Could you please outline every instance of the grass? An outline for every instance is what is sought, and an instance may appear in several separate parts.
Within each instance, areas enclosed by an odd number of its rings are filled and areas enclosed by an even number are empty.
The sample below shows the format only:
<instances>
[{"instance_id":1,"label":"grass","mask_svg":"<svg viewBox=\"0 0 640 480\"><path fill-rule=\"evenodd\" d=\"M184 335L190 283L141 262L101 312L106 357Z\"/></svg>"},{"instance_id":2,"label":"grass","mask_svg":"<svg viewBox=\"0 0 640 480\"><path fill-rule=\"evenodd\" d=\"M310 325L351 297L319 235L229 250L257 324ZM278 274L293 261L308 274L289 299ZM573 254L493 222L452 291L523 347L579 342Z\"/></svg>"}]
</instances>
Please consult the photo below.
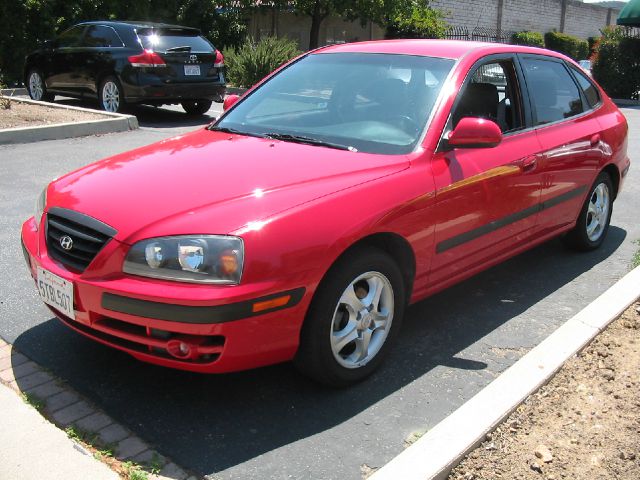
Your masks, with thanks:
<instances>
[{"instance_id":1,"label":"grass","mask_svg":"<svg viewBox=\"0 0 640 480\"><path fill-rule=\"evenodd\" d=\"M635 240L634 243L639 246L632 258L631 263L631 267L632 269L637 267L640 266L640 238L639 240Z\"/></svg>"},{"instance_id":2,"label":"grass","mask_svg":"<svg viewBox=\"0 0 640 480\"><path fill-rule=\"evenodd\" d=\"M44 406L44 402L38 397L34 395L29 393L23 392L21 395L24 402L30 405L38 411L42 410Z\"/></svg>"},{"instance_id":3,"label":"grass","mask_svg":"<svg viewBox=\"0 0 640 480\"><path fill-rule=\"evenodd\" d=\"M122 466L129 480L148 480L149 478L147 472L143 470L141 466L133 462L129 461L127 462L123 462Z\"/></svg>"}]
</instances>

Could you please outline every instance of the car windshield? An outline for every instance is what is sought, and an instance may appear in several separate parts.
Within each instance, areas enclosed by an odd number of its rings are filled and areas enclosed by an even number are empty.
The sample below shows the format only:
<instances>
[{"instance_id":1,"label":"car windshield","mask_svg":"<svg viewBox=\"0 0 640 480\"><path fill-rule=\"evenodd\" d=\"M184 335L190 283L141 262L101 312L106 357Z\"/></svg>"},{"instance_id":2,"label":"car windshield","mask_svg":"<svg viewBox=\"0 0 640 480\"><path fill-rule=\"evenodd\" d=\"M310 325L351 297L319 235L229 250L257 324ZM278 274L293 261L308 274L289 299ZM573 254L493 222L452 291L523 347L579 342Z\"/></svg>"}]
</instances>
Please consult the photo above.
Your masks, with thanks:
<instances>
[{"instance_id":1,"label":"car windshield","mask_svg":"<svg viewBox=\"0 0 640 480\"><path fill-rule=\"evenodd\" d=\"M294 63L272 78L225 115L212 129L222 129L250 135L269 136L287 141L296 141L322 146L342 147L363 152L385 154L402 154L411 152L420 138L438 95L454 61L449 59L396 54L326 53L309 55Z\"/></svg>"}]
</instances>

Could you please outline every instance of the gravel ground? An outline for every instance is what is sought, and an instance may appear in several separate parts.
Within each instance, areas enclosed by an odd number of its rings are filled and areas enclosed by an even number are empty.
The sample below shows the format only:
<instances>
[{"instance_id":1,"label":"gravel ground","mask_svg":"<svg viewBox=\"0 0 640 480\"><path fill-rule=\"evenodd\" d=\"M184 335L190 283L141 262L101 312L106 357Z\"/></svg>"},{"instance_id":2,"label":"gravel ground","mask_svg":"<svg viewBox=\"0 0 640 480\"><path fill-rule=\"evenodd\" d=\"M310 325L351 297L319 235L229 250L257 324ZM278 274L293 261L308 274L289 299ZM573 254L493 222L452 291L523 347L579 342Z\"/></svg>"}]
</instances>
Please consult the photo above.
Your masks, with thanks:
<instances>
[{"instance_id":1,"label":"gravel ground","mask_svg":"<svg viewBox=\"0 0 640 480\"><path fill-rule=\"evenodd\" d=\"M53 124L98 120L105 119L103 115L61 108L55 108L12 101L10 109L0 109L0 129L4 129L20 127L30 127Z\"/></svg>"},{"instance_id":2,"label":"gravel ground","mask_svg":"<svg viewBox=\"0 0 640 480\"><path fill-rule=\"evenodd\" d=\"M636 303L614 322L577 356L569 360L551 381L528 399L450 474L449 480L510 479L538 479L542 480L575 479L603 479L636 480L640 478L640 338L640 303Z\"/></svg>"}]
</instances>

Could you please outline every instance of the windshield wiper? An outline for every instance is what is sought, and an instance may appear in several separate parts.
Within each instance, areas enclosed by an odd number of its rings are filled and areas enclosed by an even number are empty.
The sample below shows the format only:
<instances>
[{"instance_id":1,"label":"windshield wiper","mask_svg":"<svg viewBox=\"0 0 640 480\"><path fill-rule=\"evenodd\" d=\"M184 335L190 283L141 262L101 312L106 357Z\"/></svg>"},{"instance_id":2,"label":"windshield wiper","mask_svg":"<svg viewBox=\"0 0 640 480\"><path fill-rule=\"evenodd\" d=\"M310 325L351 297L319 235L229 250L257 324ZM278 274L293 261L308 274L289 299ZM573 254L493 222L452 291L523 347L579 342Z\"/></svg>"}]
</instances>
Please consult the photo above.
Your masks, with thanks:
<instances>
[{"instance_id":1,"label":"windshield wiper","mask_svg":"<svg viewBox=\"0 0 640 480\"><path fill-rule=\"evenodd\" d=\"M189 52L191 51L191 47L189 46L178 46L174 47L168 48L164 51L167 52Z\"/></svg>"},{"instance_id":2,"label":"windshield wiper","mask_svg":"<svg viewBox=\"0 0 640 480\"><path fill-rule=\"evenodd\" d=\"M208 130L221 132L224 133L228 133L240 135L250 136L262 138L266 138L267 135L260 134L242 131L228 127L210 126Z\"/></svg>"},{"instance_id":3,"label":"windshield wiper","mask_svg":"<svg viewBox=\"0 0 640 480\"><path fill-rule=\"evenodd\" d=\"M311 145L322 146L341 150L345 150L353 152L357 152L356 147L326 141L309 137L297 135L274 133L267 133L263 136L273 139Z\"/></svg>"}]
</instances>

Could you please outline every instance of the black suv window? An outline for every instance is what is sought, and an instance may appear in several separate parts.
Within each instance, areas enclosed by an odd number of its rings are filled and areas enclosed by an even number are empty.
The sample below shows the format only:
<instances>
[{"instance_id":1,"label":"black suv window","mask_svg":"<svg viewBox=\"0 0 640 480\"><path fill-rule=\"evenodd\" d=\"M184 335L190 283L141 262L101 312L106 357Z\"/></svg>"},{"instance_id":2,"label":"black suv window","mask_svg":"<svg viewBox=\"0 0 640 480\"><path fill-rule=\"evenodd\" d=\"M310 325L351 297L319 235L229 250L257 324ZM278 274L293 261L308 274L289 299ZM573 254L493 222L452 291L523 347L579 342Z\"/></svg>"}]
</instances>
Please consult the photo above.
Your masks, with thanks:
<instances>
[{"instance_id":1,"label":"black suv window","mask_svg":"<svg viewBox=\"0 0 640 480\"><path fill-rule=\"evenodd\" d=\"M178 29L148 29L137 32L143 47L143 48L163 52L173 49L180 49L180 47L188 47L191 52L209 53L213 51L212 45L203 37L196 32L198 31Z\"/></svg>"},{"instance_id":2,"label":"black suv window","mask_svg":"<svg viewBox=\"0 0 640 480\"><path fill-rule=\"evenodd\" d=\"M521 60L527 76L527 84L532 101L536 118L535 125L541 125L565 119L583 112L582 100L577 86L570 74L562 63L558 61L526 57Z\"/></svg>"},{"instance_id":3,"label":"black suv window","mask_svg":"<svg viewBox=\"0 0 640 480\"><path fill-rule=\"evenodd\" d=\"M113 28L104 26L98 26L94 25L89 27L84 40L84 45L90 47L122 47L123 43Z\"/></svg>"},{"instance_id":4,"label":"black suv window","mask_svg":"<svg viewBox=\"0 0 640 480\"><path fill-rule=\"evenodd\" d=\"M523 112L515 67L511 60L501 60L496 62L486 63L477 68L473 73L470 81L465 87L460 99L452 116L453 127L455 127L462 117L480 117L490 119L499 125L504 134L524 127Z\"/></svg>"},{"instance_id":5,"label":"black suv window","mask_svg":"<svg viewBox=\"0 0 640 480\"><path fill-rule=\"evenodd\" d=\"M79 25L71 28L60 34L56 41L56 47L60 48L67 47L71 47L78 46L84 30L85 26L83 25Z\"/></svg>"},{"instance_id":6,"label":"black suv window","mask_svg":"<svg viewBox=\"0 0 640 480\"><path fill-rule=\"evenodd\" d=\"M600 102L600 96L597 89L584 73L578 69L572 66L571 68L578 83L583 91L589 105L592 108Z\"/></svg>"}]
</instances>

